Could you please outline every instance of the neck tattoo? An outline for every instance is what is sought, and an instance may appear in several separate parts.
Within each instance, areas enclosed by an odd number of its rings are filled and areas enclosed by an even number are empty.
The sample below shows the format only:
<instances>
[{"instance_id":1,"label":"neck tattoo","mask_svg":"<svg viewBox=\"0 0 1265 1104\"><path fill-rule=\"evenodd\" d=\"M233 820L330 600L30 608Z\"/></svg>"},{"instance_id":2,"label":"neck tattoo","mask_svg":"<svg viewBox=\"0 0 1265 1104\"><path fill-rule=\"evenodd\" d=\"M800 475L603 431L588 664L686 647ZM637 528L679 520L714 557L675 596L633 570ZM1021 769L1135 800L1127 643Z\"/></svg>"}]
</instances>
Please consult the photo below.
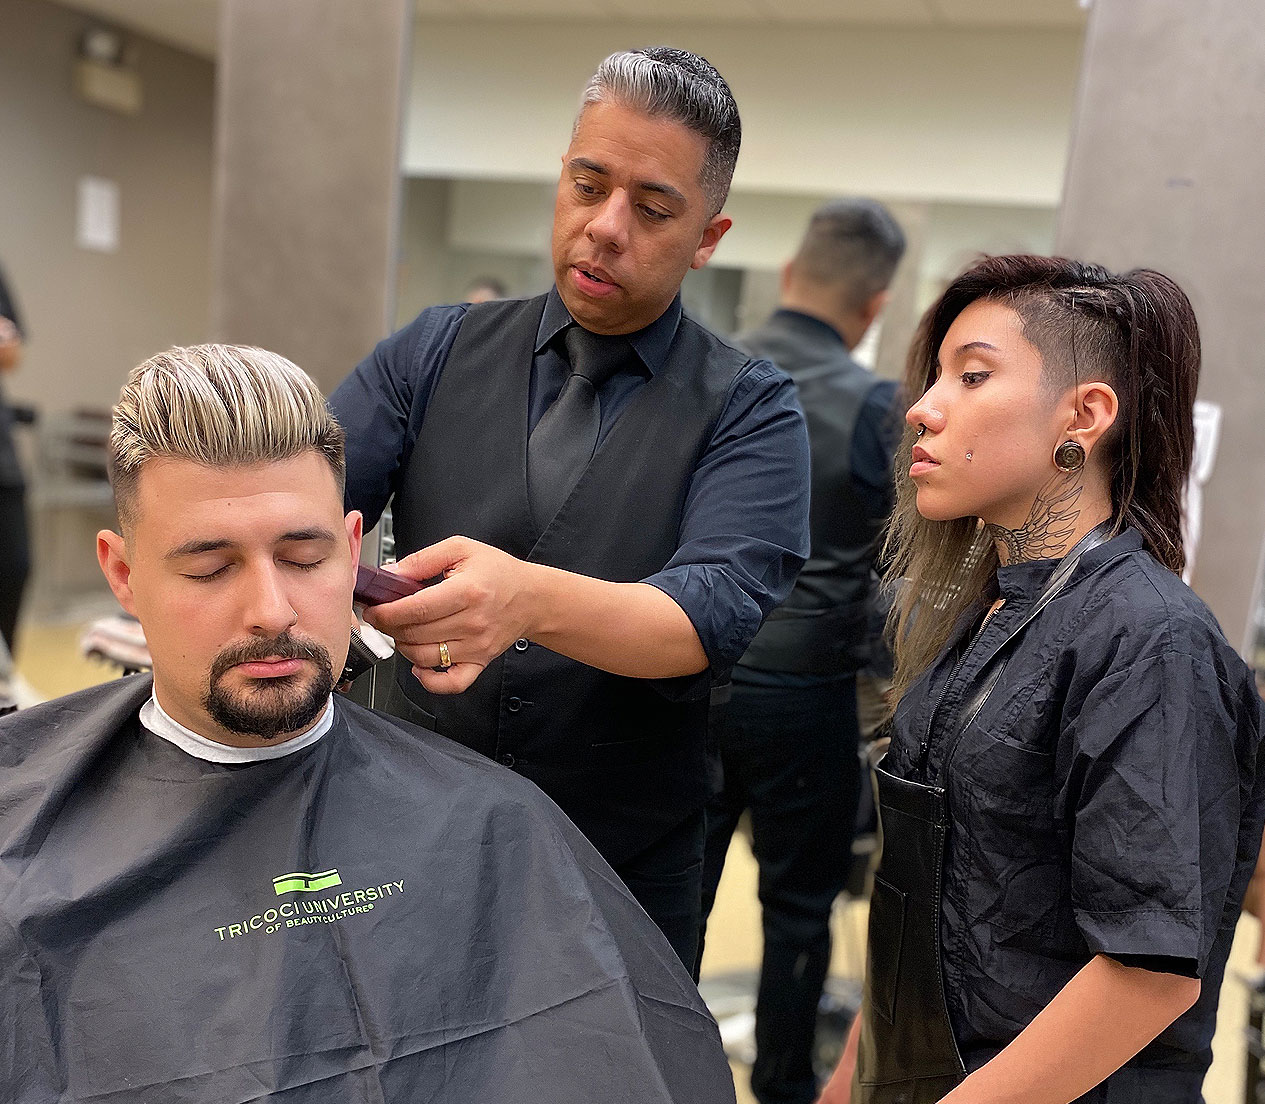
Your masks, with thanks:
<instances>
[{"instance_id":1,"label":"neck tattoo","mask_svg":"<svg viewBox=\"0 0 1265 1104\"><path fill-rule=\"evenodd\" d=\"M986 524L986 531L995 544L1003 565L1024 561L1061 556L1068 550L1081 511L1076 505L1083 489L1079 472L1057 473L1038 493L1028 517L1021 529L1009 530L994 524Z\"/></svg>"}]
</instances>

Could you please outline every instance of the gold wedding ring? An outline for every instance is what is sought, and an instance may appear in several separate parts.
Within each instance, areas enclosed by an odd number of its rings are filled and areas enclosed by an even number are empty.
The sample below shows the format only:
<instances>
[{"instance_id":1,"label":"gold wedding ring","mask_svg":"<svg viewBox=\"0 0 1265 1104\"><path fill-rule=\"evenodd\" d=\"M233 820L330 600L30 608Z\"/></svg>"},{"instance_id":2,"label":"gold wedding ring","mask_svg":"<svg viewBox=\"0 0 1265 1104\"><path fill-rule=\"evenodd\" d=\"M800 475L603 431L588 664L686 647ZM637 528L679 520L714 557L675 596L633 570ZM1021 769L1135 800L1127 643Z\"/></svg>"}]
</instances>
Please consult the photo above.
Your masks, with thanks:
<instances>
[{"instance_id":1,"label":"gold wedding ring","mask_svg":"<svg viewBox=\"0 0 1265 1104\"><path fill-rule=\"evenodd\" d=\"M445 642L439 642L439 670L446 670L452 666L452 663L447 643Z\"/></svg>"}]
</instances>

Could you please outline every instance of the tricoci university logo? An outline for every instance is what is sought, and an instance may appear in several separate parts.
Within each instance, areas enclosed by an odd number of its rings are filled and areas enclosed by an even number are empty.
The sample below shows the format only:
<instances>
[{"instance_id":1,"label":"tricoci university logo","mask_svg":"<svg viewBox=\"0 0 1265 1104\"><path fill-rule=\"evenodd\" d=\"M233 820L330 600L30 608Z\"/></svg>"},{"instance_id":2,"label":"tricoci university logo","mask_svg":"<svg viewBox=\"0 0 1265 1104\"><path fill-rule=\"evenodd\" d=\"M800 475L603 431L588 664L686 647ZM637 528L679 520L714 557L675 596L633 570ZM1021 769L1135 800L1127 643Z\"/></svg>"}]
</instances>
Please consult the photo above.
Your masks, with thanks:
<instances>
[{"instance_id":1,"label":"tricoci university logo","mask_svg":"<svg viewBox=\"0 0 1265 1104\"><path fill-rule=\"evenodd\" d=\"M229 923L212 929L220 942L228 941L254 934L272 935L284 930L315 924L330 924L373 911L386 900L404 894L404 882L399 880L328 894L328 890L343 886L343 881L337 867L316 873L297 871L275 877L272 882L275 897L284 897L294 894L311 895L283 901L235 923Z\"/></svg>"}]
</instances>

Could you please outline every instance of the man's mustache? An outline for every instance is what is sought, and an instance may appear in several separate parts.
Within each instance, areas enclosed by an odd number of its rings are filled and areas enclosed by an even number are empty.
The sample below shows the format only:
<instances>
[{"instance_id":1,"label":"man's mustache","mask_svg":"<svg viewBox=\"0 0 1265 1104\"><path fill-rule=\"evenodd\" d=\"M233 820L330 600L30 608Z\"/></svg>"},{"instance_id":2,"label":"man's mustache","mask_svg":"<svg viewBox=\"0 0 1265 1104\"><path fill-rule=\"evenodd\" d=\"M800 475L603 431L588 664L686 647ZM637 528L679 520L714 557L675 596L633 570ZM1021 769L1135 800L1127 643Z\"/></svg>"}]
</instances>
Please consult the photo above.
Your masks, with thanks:
<instances>
[{"instance_id":1,"label":"man's mustache","mask_svg":"<svg viewBox=\"0 0 1265 1104\"><path fill-rule=\"evenodd\" d=\"M210 674L210 680L212 684L233 667L241 663L261 661L268 659L303 659L310 660L326 668L330 667L329 652L317 642L296 637L287 630L275 637L268 639L254 639L227 647L216 656Z\"/></svg>"}]
</instances>

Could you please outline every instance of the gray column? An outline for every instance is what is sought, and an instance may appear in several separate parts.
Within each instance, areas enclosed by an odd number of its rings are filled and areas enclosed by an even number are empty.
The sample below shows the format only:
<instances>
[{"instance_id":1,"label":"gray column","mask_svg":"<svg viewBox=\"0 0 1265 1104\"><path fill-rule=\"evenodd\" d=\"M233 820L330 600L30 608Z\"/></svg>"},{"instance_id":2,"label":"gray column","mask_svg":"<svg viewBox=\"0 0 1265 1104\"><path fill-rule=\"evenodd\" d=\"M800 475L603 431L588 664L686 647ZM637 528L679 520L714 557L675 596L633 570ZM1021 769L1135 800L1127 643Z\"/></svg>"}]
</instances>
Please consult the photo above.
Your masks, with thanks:
<instances>
[{"instance_id":1,"label":"gray column","mask_svg":"<svg viewBox=\"0 0 1265 1104\"><path fill-rule=\"evenodd\" d=\"M410 43L411 0L222 0L218 79L211 330L217 340L260 345L284 354L306 369L328 392L388 330L394 293L402 104Z\"/></svg>"},{"instance_id":2,"label":"gray column","mask_svg":"<svg viewBox=\"0 0 1265 1104\"><path fill-rule=\"evenodd\" d=\"M1147 265L1172 276L1190 295L1201 325L1204 357L1199 397L1222 405L1224 417L1218 460L1204 497L1203 530L1193 583L1236 645L1248 640L1265 530L1265 331L1265 205L1262 201L1265 149L1261 139L1265 107L1265 6L1241 0L1096 0L1089 24L1057 247L1060 252L1120 269Z\"/></svg>"},{"instance_id":3,"label":"gray column","mask_svg":"<svg viewBox=\"0 0 1265 1104\"><path fill-rule=\"evenodd\" d=\"M926 203L891 204L892 213L901 226L906 238L906 250L890 287L890 300L884 312L875 365L876 374L883 378L903 381L908 353L920 318L917 300L931 206Z\"/></svg>"}]
</instances>

